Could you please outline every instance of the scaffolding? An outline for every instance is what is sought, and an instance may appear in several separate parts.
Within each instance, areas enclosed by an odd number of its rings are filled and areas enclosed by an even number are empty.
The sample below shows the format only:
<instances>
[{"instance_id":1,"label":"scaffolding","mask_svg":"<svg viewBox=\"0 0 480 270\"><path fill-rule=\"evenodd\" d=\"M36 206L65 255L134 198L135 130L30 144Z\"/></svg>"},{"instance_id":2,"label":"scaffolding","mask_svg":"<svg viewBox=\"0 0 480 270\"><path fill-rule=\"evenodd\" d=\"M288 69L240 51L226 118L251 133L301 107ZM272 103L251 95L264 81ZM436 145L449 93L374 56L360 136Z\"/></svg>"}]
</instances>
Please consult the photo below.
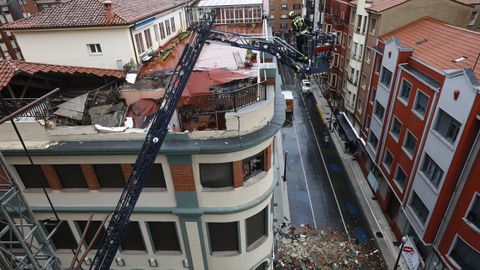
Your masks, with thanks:
<instances>
[{"instance_id":1,"label":"scaffolding","mask_svg":"<svg viewBox=\"0 0 480 270\"><path fill-rule=\"evenodd\" d=\"M48 237L45 233L45 230L35 218L23 195L20 191L19 182L15 175L7 163L2 153L0 151L0 181L2 184L0 187L0 269L29 269L36 270L45 269L60 270L60 264L54 253L54 249L51 243L50 238L58 228L60 223L52 231Z\"/></svg>"}]
</instances>

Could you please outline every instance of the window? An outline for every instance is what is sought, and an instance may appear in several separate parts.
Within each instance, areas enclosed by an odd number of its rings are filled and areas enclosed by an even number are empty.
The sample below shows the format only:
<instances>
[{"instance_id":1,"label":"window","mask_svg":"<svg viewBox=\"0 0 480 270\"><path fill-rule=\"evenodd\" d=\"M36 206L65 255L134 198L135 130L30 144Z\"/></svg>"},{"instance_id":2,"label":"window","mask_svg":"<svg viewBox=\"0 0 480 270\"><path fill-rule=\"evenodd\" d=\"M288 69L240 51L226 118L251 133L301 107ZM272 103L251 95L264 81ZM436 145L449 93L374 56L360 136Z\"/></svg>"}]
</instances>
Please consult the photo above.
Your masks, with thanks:
<instances>
[{"instance_id":1,"label":"window","mask_svg":"<svg viewBox=\"0 0 480 270\"><path fill-rule=\"evenodd\" d=\"M402 127L402 124L395 116L392 123L391 131L391 135L397 140L398 140Z\"/></svg>"},{"instance_id":2,"label":"window","mask_svg":"<svg viewBox=\"0 0 480 270\"><path fill-rule=\"evenodd\" d=\"M391 151L385 150L385 153L383 161L384 166L389 170L390 170L393 163L393 157L391 153L389 152Z\"/></svg>"},{"instance_id":3,"label":"window","mask_svg":"<svg viewBox=\"0 0 480 270\"><path fill-rule=\"evenodd\" d=\"M388 88L390 88L391 81L392 77L392 72L387 69L384 67L382 67L382 72L380 80L381 83Z\"/></svg>"},{"instance_id":4,"label":"window","mask_svg":"<svg viewBox=\"0 0 480 270\"><path fill-rule=\"evenodd\" d=\"M174 32L176 32L176 29L175 20L173 16L172 18L170 18L171 31Z\"/></svg>"},{"instance_id":5,"label":"window","mask_svg":"<svg viewBox=\"0 0 480 270\"><path fill-rule=\"evenodd\" d=\"M42 187L48 188L49 186L47 181L40 166L38 165L15 165L15 168L17 172L25 187L26 188L44 188Z\"/></svg>"},{"instance_id":6,"label":"window","mask_svg":"<svg viewBox=\"0 0 480 270\"><path fill-rule=\"evenodd\" d=\"M411 131L407 131L404 142L403 147L406 151L408 153L412 156L415 149L417 141L417 139L409 132Z\"/></svg>"},{"instance_id":7,"label":"window","mask_svg":"<svg viewBox=\"0 0 480 270\"><path fill-rule=\"evenodd\" d=\"M369 116L367 116L365 124L365 129L368 131L370 129L371 117Z\"/></svg>"},{"instance_id":8,"label":"window","mask_svg":"<svg viewBox=\"0 0 480 270\"><path fill-rule=\"evenodd\" d=\"M443 171L433 159L427 154L425 154L422 167L421 170L430 181L437 189L438 187L444 172Z\"/></svg>"},{"instance_id":9,"label":"window","mask_svg":"<svg viewBox=\"0 0 480 270\"><path fill-rule=\"evenodd\" d=\"M97 231L100 227L102 222L100 221L91 221L91 222L85 237L85 245L88 246L92 241ZM93 244L92 249L98 249L99 244L103 237L105 232L105 228L104 227L102 227L100 233L96 239L95 238L95 243ZM85 229L87 222L88 221L76 221L79 231L80 236L82 235Z\"/></svg>"},{"instance_id":10,"label":"window","mask_svg":"<svg viewBox=\"0 0 480 270\"><path fill-rule=\"evenodd\" d=\"M421 91L417 91L417 95L415 103L413 109L423 117L424 116L428 105L429 99L429 97L422 92Z\"/></svg>"},{"instance_id":11,"label":"window","mask_svg":"<svg viewBox=\"0 0 480 270\"><path fill-rule=\"evenodd\" d=\"M154 249L155 252L162 251L181 251L175 222L147 222L147 226L149 230Z\"/></svg>"},{"instance_id":12,"label":"window","mask_svg":"<svg viewBox=\"0 0 480 270\"><path fill-rule=\"evenodd\" d=\"M403 78L399 95L399 98L407 103L408 103L409 98L412 87L412 84L407 81L404 79Z\"/></svg>"},{"instance_id":13,"label":"window","mask_svg":"<svg viewBox=\"0 0 480 270\"><path fill-rule=\"evenodd\" d=\"M339 46L341 45L342 37L342 32L337 31L335 32L336 34L335 45Z\"/></svg>"},{"instance_id":14,"label":"window","mask_svg":"<svg viewBox=\"0 0 480 270\"><path fill-rule=\"evenodd\" d=\"M374 112L375 116L377 116L380 121L384 121L383 120L385 109L377 100L376 103Z\"/></svg>"},{"instance_id":15,"label":"window","mask_svg":"<svg viewBox=\"0 0 480 270\"><path fill-rule=\"evenodd\" d=\"M144 52L145 51L145 47L144 46L142 33L137 33L139 34L135 34L135 41L137 49L137 53L140 54Z\"/></svg>"},{"instance_id":16,"label":"window","mask_svg":"<svg viewBox=\"0 0 480 270\"><path fill-rule=\"evenodd\" d=\"M333 56L333 65L334 67L338 67L338 66L339 62L338 64L339 58L339 54L334 53Z\"/></svg>"},{"instance_id":17,"label":"window","mask_svg":"<svg viewBox=\"0 0 480 270\"><path fill-rule=\"evenodd\" d=\"M366 52L365 61L369 64L370 62L372 53L372 49L368 47L366 48Z\"/></svg>"},{"instance_id":18,"label":"window","mask_svg":"<svg viewBox=\"0 0 480 270\"><path fill-rule=\"evenodd\" d=\"M467 214L467 216L466 218L470 224L475 226L476 228L480 230L480 196L477 194L475 194L473 202Z\"/></svg>"},{"instance_id":19,"label":"window","mask_svg":"<svg viewBox=\"0 0 480 270\"><path fill-rule=\"evenodd\" d=\"M284 29L288 28L288 24L286 23L280 23L280 28Z\"/></svg>"},{"instance_id":20,"label":"window","mask_svg":"<svg viewBox=\"0 0 480 270\"><path fill-rule=\"evenodd\" d=\"M376 64L375 62L375 73L378 74L379 74L381 68L382 58L380 55L376 55L375 60Z\"/></svg>"},{"instance_id":21,"label":"window","mask_svg":"<svg viewBox=\"0 0 480 270\"><path fill-rule=\"evenodd\" d=\"M370 23L369 28L370 29L369 33L373 35L375 35L376 31L376 28L377 22L376 18L371 17L370 19Z\"/></svg>"},{"instance_id":22,"label":"window","mask_svg":"<svg viewBox=\"0 0 480 270\"><path fill-rule=\"evenodd\" d=\"M52 241L55 247L55 249L66 249L70 250L78 248L77 247L77 242L73 234L67 221L63 220L57 231L53 234ZM51 223L47 222L46 224L45 222L45 227L48 233L51 233L55 228L57 224L55 223Z\"/></svg>"},{"instance_id":23,"label":"window","mask_svg":"<svg viewBox=\"0 0 480 270\"><path fill-rule=\"evenodd\" d=\"M97 55L102 54L102 50L100 44L87 44L88 50L89 48L89 53L93 55Z\"/></svg>"},{"instance_id":24,"label":"window","mask_svg":"<svg viewBox=\"0 0 480 270\"><path fill-rule=\"evenodd\" d=\"M125 180L121 168L119 164L94 164L93 167L100 187L105 188L123 188L125 185Z\"/></svg>"},{"instance_id":25,"label":"window","mask_svg":"<svg viewBox=\"0 0 480 270\"><path fill-rule=\"evenodd\" d=\"M369 102L373 104L373 103L375 99L376 93L376 89L374 88L372 88L371 94Z\"/></svg>"},{"instance_id":26,"label":"window","mask_svg":"<svg viewBox=\"0 0 480 270\"><path fill-rule=\"evenodd\" d=\"M152 42L150 29L147 29L144 31L146 44L147 48L151 48L152 46Z\"/></svg>"},{"instance_id":27,"label":"window","mask_svg":"<svg viewBox=\"0 0 480 270\"><path fill-rule=\"evenodd\" d=\"M140 224L136 221L131 221L128 225L125 235L122 240L121 243L121 250L136 250L145 251L146 249L142 234L139 225Z\"/></svg>"},{"instance_id":28,"label":"window","mask_svg":"<svg viewBox=\"0 0 480 270\"><path fill-rule=\"evenodd\" d=\"M343 70L344 64L344 58L342 55L340 58L339 66L340 70Z\"/></svg>"},{"instance_id":29,"label":"window","mask_svg":"<svg viewBox=\"0 0 480 270\"><path fill-rule=\"evenodd\" d=\"M200 164L200 173L201 183L203 187L214 188L229 187L233 186L232 163L216 163L214 164Z\"/></svg>"},{"instance_id":30,"label":"window","mask_svg":"<svg viewBox=\"0 0 480 270\"><path fill-rule=\"evenodd\" d=\"M425 223L428 217L429 213L429 211L423 202L418 196L416 192L414 191L410 202L410 206L414 212L421 222L423 224Z\"/></svg>"},{"instance_id":31,"label":"window","mask_svg":"<svg viewBox=\"0 0 480 270\"><path fill-rule=\"evenodd\" d=\"M244 181L250 178L263 171L264 171L264 150L256 155L249 158L243 160L243 177Z\"/></svg>"},{"instance_id":32,"label":"window","mask_svg":"<svg viewBox=\"0 0 480 270\"><path fill-rule=\"evenodd\" d=\"M332 87L336 87L337 85L337 75L334 73L330 73L329 81L329 85Z\"/></svg>"},{"instance_id":33,"label":"window","mask_svg":"<svg viewBox=\"0 0 480 270\"><path fill-rule=\"evenodd\" d=\"M160 40L159 35L159 31L158 24L157 24L155 25L154 26L154 34L156 42L158 42Z\"/></svg>"},{"instance_id":34,"label":"window","mask_svg":"<svg viewBox=\"0 0 480 270\"><path fill-rule=\"evenodd\" d=\"M371 131L370 133L369 142L371 146L372 146L375 150L378 144L378 139Z\"/></svg>"},{"instance_id":35,"label":"window","mask_svg":"<svg viewBox=\"0 0 480 270\"><path fill-rule=\"evenodd\" d=\"M171 33L170 23L169 20L165 20L166 35L169 36Z\"/></svg>"},{"instance_id":36,"label":"window","mask_svg":"<svg viewBox=\"0 0 480 270\"><path fill-rule=\"evenodd\" d=\"M294 10L301 9L301 4L293 4L293 8Z\"/></svg>"},{"instance_id":37,"label":"window","mask_svg":"<svg viewBox=\"0 0 480 270\"><path fill-rule=\"evenodd\" d=\"M166 184L162 165L160 164L154 164L151 169L149 175L149 176L144 185L145 188L153 188L157 187L166 188Z\"/></svg>"},{"instance_id":38,"label":"window","mask_svg":"<svg viewBox=\"0 0 480 270\"><path fill-rule=\"evenodd\" d=\"M238 222L229 222L227 223L207 223L210 242L210 247L212 252L225 251L239 251L238 230Z\"/></svg>"},{"instance_id":39,"label":"window","mask_svg":"<svg viewBox=\"0 0 480 270\"><path fill-rule=\"evenodd\" d=\"M461 124L451 116L447 113L441 109L440 108L438 115L437 121L434 128L437 132L451 143L455 142L457 137L460 130Z\"/></svg>"},{"instance_id":40,"label":"window","mask_svg":"<svg viewBox=\"0 0 480 270\"><path fill-rule=\"evenodd\" d=\"M166 35L165 34L165 30L163 22L162 22L157 25L159 25L160 35L161 39L165 39Z\"/></svg>"},{"instance_id":41,"label":"window","mask_svg":"<svg viewBox=\"0 0 480 270\"><path fill-rule=\"evenodd\" d=\"M282 19L287 19L287 15L285 14L281 14L280 17Z\"/></svg>"},{"instance_id":42,"label":"window","mask_svg":"<svg viewBox=\"0 0 480 270\"><path fill-rule=\"evenodd\" d=\"M281 6L281 10L287 10L288 9L288 5L286 4L282 4Z\"/></svg>"},{"instance_id":43,"label":"window","mask_svg":"<svg viewBox=\"0 0 480 270\"><path fill-rule=\"evenodd\" d=\"M360 80L360 86L362 89L366 89L367 79L367 75L364 73L363 72Z\"/></svg>"},{"instance_id":44,"label":"window","mask_svg":"<svg viewBox=\"0 0 480 270\"><path fill-rule=\"evenodd\" d=\"M274 19L275 18L274 15L270 15L270 19Z\"/></svg>"},{"instance_id":45,"label":"window","mask_svg":"<svg viewBox=\"0 0 480 270\"><path fill-rule=\"evenodd\" d=\"M354 30L358 33L360 32L361 28L362 19L362 15L357 15L356 26L356 30Z\"/></svg>"},{"instance_id":46,"label":"window","mask_svg":"<svg viewBox=\"0 0 480 270\"><path fill-rule=\"evenodd\" d=\"M480 264L480 252L474 249L463 241L461 238L457 237L455 244L449 255L460 268L466 270L470 270L477 269Z\"/></svg>"},{"instance_id":47,"label":"window","mask_svg":"<svg viewBox=\"0 0 480 270\"><path fill-rule=\"evenodd\" d=\"M394 176L394 180L403 191L407 178L407 176L403 169L398 165Z\"/></svg>"},{"instance_id":48,"label":"window","mask_svg":"<svg viewBox=\"0 0 480 270\"><path fill-rule=\"evenodd\" d=\"M63 188L88 188L88 186L86 182L82 171L80 165L77 165L69 164L67 165L54 165L54 168L60 181Z\"/></svg>"},{"instance_id":49,"label":"window","mask_svg":"<svg viewBox=\"0 0 480 270\"><path fill-rule=\"evenodd\" d=\"M473 11L475 12L472 12L470 17L469 19L468 26L473 26L475 23L478 16L478 12L477 11Z\"/></svg>"},{"instance_id":50,"label":"window","mask_svg":"<svg viewBox=\"0 0 480 270\"><path fill-rule=\"evenodd\" d=\"M252 246L252 245L261 241L267 236L268 216L268 210L269 209L265 208L255 215L246 219L246 230L247 246L247 250L252 250L248 248Z\"/></svg>"}]
</instances>

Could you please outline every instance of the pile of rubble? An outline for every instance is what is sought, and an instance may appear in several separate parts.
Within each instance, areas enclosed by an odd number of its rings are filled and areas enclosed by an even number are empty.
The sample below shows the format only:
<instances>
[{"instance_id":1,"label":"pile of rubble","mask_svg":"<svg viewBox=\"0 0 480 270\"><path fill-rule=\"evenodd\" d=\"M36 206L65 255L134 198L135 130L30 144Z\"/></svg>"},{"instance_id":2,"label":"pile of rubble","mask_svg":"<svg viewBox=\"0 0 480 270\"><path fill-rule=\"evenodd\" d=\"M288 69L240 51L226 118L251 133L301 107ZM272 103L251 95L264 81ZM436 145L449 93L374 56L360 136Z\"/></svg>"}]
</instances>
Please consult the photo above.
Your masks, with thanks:
<instances>
[{"instance_id":1,"label":"pile of rubble","mask_svg":"<svg viewBox=\"0 0 480 270\"><path fill-rule=\"evenodd\" d=\"M354 243L346 238L344 234L337 231L316 229L308 225L298 227L283 228L275 232L276 247L274 267L275 270L289 270L298 269L302 270L313 269L385 269L385 265L382 257L377 250L370 250L370 247Z\"/></svg>"}]
</instances>

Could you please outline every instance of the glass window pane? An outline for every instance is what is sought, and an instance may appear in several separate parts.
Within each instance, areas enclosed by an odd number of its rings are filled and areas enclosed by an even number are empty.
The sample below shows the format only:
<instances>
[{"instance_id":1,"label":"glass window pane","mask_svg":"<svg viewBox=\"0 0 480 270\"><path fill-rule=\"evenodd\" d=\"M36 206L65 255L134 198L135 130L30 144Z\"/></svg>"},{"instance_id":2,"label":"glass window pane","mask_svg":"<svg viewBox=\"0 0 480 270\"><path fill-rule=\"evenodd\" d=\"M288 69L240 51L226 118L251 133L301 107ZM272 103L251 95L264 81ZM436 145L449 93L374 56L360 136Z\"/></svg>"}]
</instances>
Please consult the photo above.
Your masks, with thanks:
<instances>
[{"instance_id":1,"label":"glass window pane","mask_svg":"<svg viewBox=\"0 0 480 270\"><path fill-rule=\"evenodd\" d=\"M266 208L261 211L255 215L251 217L246 220L247 247L248 247L253 244L258 240L265 236L267 236L267 208Z\"/></svg>"},{"instance_id":2,"label":"glass window pane","mask_svg":"<svg viewBox=\"0 0 480 270\"><path fill-rule=\"evenodd\" d=\"M203 187L217 188L224 187L229 187L233 186L232 163L217 163L213 164L200 164L200 173L201 183Z\"/></svg>"},{"instance_id":3,"label":"glass window pane","mask_svg":"<svg viewBox=\"0 0 480 270\"><path fill-rule=\"evenodd\" d=\"M155 251L180 251L180 246L177 233L175 222L146 222L151 236Z\"/></svg>"},{"instance_id":4,"label":"glass window pane","mask_svg":"<svg viewBox=\"0 0 480 270\"><path fill-rule=\"evenodd\" d=\"M208 229L210 241L211 250L212 252L219 251L239 251L238 234L238 222L230 222L228 223L208 223Z\"/></svg>"}]
</instances>

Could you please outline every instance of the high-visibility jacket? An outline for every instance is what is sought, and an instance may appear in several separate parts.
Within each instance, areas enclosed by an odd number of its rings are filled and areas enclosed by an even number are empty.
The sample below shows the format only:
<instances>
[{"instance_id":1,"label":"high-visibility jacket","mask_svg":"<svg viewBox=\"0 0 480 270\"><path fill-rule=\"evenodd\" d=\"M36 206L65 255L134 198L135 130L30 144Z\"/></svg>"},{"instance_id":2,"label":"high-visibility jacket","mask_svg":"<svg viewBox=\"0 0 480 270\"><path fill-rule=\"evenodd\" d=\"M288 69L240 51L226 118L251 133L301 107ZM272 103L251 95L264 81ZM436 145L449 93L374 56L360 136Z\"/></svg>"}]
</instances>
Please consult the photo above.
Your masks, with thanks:
<instances>
[{"instance_id":1,"label":"high-visibility jacket","mask_svg":"<svg viewBox=\"0 0 480 270\"><path fill-rule=\"evenodd\" d=\"M303 35L308 33L308 27L306 23L304 18L301 16L297 16L292 21L292 25L293 31L294 31L296 36Z\"/></svg>"}]
</instances>

